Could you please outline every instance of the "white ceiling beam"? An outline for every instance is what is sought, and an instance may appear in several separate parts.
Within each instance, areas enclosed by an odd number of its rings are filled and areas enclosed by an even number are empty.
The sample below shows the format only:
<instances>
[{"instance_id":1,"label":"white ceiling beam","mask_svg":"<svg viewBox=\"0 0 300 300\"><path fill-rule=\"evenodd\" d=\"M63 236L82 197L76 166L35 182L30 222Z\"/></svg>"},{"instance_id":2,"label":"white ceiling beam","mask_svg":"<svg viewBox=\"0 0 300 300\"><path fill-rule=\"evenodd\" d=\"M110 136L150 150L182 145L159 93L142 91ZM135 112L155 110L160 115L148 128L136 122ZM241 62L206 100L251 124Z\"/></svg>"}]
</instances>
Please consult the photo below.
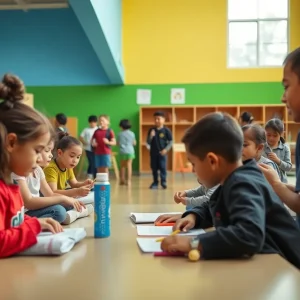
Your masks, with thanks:
<instances>
[{"instance_id":1,"label":"white ceiling beam","mask_svg":"<svg viewBox=\"0 0 300 300\"><path fill-rule=\"evenodd\" d=\"M68 4L66 3L39 3L41 4L35 3L37 4L25 4L25 6L23 9L22 5L16 4L15 5L13 4L1 5L0 3L0 10L17 10L24 9L28 10L35 9L57 9L68 8Z\"/></svg>"}]
</instances>

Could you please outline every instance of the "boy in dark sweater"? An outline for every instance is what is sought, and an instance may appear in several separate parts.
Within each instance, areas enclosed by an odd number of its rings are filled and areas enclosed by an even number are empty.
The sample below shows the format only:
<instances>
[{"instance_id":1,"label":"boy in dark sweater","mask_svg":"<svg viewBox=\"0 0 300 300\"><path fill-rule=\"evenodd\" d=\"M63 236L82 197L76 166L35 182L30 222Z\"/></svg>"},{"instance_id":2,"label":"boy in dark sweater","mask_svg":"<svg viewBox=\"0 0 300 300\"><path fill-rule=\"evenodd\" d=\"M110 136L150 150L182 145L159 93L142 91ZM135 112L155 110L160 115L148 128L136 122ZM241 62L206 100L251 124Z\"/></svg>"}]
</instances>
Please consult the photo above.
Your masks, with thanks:
<instances>
[{"instance_id":1,"label":"boy in dark sweater","mask_svg":"<svg viewBox=\"0 0 300 300\"><path fill-rule=\"evenodd\" d=\"M158 171L160 171L161 183L162 188L165 189L167 188L166 180L167 176L167 155L168 151L172 148L172 135L171 130L164 126L165 120L165 116L163 112L158 111L154 113L154 117L155 127L150 128L148 132L147 139L147 143L150 147L150 161L153 177L153 182L150 186L150 189L158 189Z\"/></svg>"},{"instance_id":2,"label":"boy in dark sweater","mask_svg":"<svg viewBox=\"0 0 300 300\"><path fill-rule=\"evenodd\" d=\"M182 140L185 145L188 158L191 162L199 180L208 188L221 184L211 197L209 201L184 213L181 219L177 221L174 229L185 231L195 227L206 228L214 226L216 230L201 235L193 239L182 236L171 236L164 239L161 246L164 251L171 252L182 252L187 253L193 250L197 251L203 259L235 258L250 257L258 253L276 253L280 255L298 268L300 268L300 231L296 223L292 218L268 183L254 160L248 160L243 165L242 160L243 134L237 122L229 115L220 113L213 113L204 117L188 130Z\"/></svg>"}]
</instances>

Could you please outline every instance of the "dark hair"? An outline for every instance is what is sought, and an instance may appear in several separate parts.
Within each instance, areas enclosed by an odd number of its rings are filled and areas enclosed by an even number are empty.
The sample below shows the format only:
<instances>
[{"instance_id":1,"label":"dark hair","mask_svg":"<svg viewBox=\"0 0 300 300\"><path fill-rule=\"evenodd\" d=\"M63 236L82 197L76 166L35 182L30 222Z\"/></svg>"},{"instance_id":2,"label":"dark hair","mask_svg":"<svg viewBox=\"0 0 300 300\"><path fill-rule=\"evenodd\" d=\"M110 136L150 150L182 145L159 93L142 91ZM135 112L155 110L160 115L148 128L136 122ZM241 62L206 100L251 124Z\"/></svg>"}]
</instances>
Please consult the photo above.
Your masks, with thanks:
<instances>
[{"instance_id":1,"label":"dark hair","mask_svg":"<svg viewBox=\"0 0 300 300\"><path fill-rule=\"evenodd\" d=\"M266 123L265 128L266 129L270 129L276 132L280 135L280 140L283 144L285 143L285 139L281 136L283 134L284 130L284 126L283 122L279 119L277 118L273 118Z\"/></svg>"},{"instance_id":2,"label":"dark hair","mask_svg":"<svg viewBox=\"0 0 300 300\"><path fill-rule=\"evenodd\" d=\"M120 127L125 130L130 129L131 127L130 121L127 119L122 119L119 124L119 128Z\"/></svg>"},{"instance_id":3,"label":"dark hair","mask_svg":"<svg viewBox=\"0 0 300 300\"><path fill-rule=\"evenodd\" d=\"M89 123L93 122L97 123L98 121L98 119L96 115L92 115L88 117L88 121Z\"/></svg>"},{"instance_id":4,"label":"dark hair","mask_svg":"<svg viewBox=\"0 0 300 300\"><path fill-rule=\"evenodd\" d=\"M291 67L291 70L296 74L297 74L299 81L300 79L300 47L298 47L287 55L285 59L283 64L286 65L290 63Z\"/></svg>"},{"instance_id":5,"label":"dark hair","mask_svg":"<svg viewBox=\"0 0 300 300\"><path fill-rule=\"evenodd\" d=\"M257 146L261 144L265 144L266 142L266 135L265 131L263 127L257 124L250 124L242 127L242 131L245 132L249 130L250 130L251 139Z\"/></svg>"},{"instance_id":6,"label":"dark hair","mask_svg":"<svg viewBox=\"0 0 300 300\"><path fill-rule=\"evenodd\" d=\"M253 115L249 112L243 112L240 116L242 122L244 122L250 124L254 121L254 119Z\"/></svg>"},{"instance_id":7,"label":"dark hair","mask_svg":"<svg viewBox=\"0 0 300 300\"><path fill-rule=\"evenodd\" d=\"M161 117L165 118L165 115L163 111L156 111L153 116L156 117Z\"/></svg>"},{"instance_id":8,"label":"dark hair","mask_svg":"<svg viewBox=\"0 0 300 300\"><path fill-rule=\"evenodd\" d=\"M189 128L182 139L182 141L186 146L188 148L189 152L203 160L207 154L207 153L212 152L225 158L229 163L233 163L237 161L241 158L243 143L243 136L240 127L234 118L228 114L219 112L209 114L200 119L196 124Z\"/></svg>"},{"instance_id":9,"label":"dark hair","mask_svg":"<svg viewBox=\"0 0 300 300\"><path fill-rule=\"evenodd\" d=\"M16 134L18 143L25 143L36 139L42 135L48 132L53 136L53 128L48 119L40 113L22 102L24 98L25 90L23 82L17 77L6 73L0 83L0 178L7 182L9 181L9 174L8 163L9 157L6 148L6 144L7 134L12 133Z\"/></svg>"},{"instance_id":10,"label":"dark hair","mask_svg":"<svg viewBox=\"0 0 300 300\"><path fill-rule=\"evenodd\" d=\"M67 116L65 114L61 113L60 113L55 116L57 117L55 117L57 122L61 125L65 126L67 123Z\"/></svg>"},{"instance_id":11,"label":"dark hair","mask_svg":"<svg viewBox=\"0 0 300 300\"><path fill-rule=\"evenodd\" d=\"M59 150L65 151L69 149L73 146L75 145L77 146L81 146L82 148L82 143L77 139L73 137L68 135L68 133L63 132L59 132L58 134L56 147L55 148L56 150L61 149Z\"/></svg>"}]
</instances>

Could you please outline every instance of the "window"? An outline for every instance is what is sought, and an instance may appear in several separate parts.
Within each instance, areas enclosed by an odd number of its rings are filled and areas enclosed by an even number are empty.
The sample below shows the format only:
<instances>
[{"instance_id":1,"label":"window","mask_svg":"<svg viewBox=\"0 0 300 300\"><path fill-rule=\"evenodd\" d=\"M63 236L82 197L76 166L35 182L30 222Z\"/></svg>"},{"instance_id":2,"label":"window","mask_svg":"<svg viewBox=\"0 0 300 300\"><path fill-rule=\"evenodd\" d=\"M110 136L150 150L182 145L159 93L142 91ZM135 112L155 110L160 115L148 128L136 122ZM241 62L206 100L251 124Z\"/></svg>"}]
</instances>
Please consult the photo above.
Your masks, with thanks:
<instances>
[{"instance_id":1,"label":"window","mask_svg":"<svg viewBox=\"0 0 300 300\"><path fill-rule=\"evenodd\" d=\"M281 66L284 59L288 52L288 0L228 0L228 66L233 68L248 67Z\"/></svg>"}]
</instances>

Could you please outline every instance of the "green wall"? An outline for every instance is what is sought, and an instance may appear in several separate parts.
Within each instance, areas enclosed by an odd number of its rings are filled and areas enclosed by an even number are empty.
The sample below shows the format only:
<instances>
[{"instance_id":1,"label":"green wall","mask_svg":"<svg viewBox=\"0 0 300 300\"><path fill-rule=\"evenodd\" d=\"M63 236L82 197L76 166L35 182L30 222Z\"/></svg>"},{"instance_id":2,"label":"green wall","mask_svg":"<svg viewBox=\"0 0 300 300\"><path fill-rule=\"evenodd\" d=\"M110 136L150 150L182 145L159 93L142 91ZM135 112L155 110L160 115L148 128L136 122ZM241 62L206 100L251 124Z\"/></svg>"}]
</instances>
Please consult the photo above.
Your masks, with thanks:
<instances>
[{"instance_id":1,"label":"green wall","mask_svg":"<svg viewBox=\"0 0 300 300\"><path fill-rule=\"evenodd\" d=\"M221 84L200 84L178 85L134 85L106 87L100 86L80 86L58 87L28 87L26 92L34 94L35 107L48 116L53 116L59 112L63 112L70 116L78 117L79 123L79 133L86 126L87 117L92 114L108 114L111 118L111 126L115 132L119 132L118 123L123 118L127 118L131 120L132 124L132 129L136 134L138 140L139 132L139 107L136 103L136 89L141 88L152 89L152 105L170 105L170 88L186 88L186 105L241 104L275 104L280 103L282 92L281 84L276 82L269 83L243 83ZM134 170L138 170L138 152L134 164Z\"/></svg>"}]
</instances>

